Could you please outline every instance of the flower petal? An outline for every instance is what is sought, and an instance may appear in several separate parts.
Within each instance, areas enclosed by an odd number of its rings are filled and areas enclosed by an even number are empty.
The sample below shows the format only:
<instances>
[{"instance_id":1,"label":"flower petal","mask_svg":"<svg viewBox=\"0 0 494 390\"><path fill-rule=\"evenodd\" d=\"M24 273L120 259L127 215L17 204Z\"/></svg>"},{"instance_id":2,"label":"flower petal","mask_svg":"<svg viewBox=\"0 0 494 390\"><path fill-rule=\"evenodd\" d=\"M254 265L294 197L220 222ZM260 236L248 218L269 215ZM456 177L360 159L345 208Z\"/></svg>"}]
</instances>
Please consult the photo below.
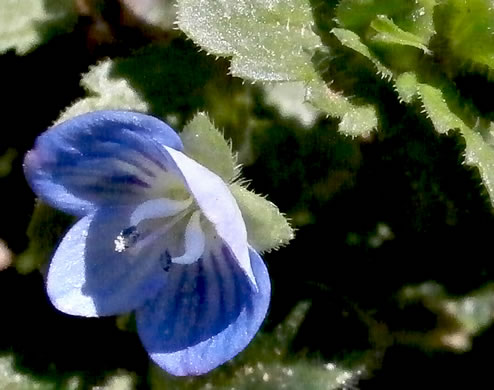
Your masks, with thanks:
<instances>
[{"instance_id":1,"label":"flower petal","mask_svg":"<svg viewBox=\"0 0 494 390\"><path fill-rule=\"evenodd\" d=\"M171 258L172 263L185 265L194 263L200 259L204 252L206 243L206 237L200 225L200 211L195 211L192 215L185 229L184 240L184 245L185 251L183 255Z\"/></svg>"},{"instance_id":2,"label":"flower petal","mask_svg":"<svg viewBox=\"0 0 494 390\"><path fill-rule=\"evenodd\" d=\"M52 259L47 278L47 289L49 297L56 308L68 314L87 316L98 316L119 314L133 310L143 304L148 299L155 296L166 282L167 273L162 270L159 259L163 249L152 245L145 246L135 257L132 251L116 252L115 247L115 239L130 220L133 208L118 207L99 210L94 214L84 217L73 226L61 242Z\"/></svg>"},{"instance_id":3,"label":"flower petal","mask_svg":"<svg viewBox=\"0 0 494 390\"><path fill-rule=\"evenodd\" d=\"M145 193L150 191L158 175L165 170L167 155L162 146L167 146L180 150L184 148L178 136L168 125L156 118L139 113L120 111L96 111L76 117L53 127L38 137L34 148L26 155L24 166L27 179L33 189L40 198L54 207L75 215L81 216L94 212L97 206L127 204L146 197Z\"/></svg>"},{"instance_id":4,"label":"flower petal","mask_svg":"<svg viewBox=\"0 0 494 390\"><path fill-rule=\"evenodd\" d=\"M223 251L224 256L210 256L188 266L172 265L166 287L154 298L137 311L137 320L138 332L146 349L154 361L161 367L173 375L199 375L207 372L232 358L245 348L257 332L267 312L270 298L270 283L267 270L261 258L254 250L250 249L250 258L258 289L256 293L237 263L231 258L230 251Z\"/></svg>"},{"instance_id":5,"label":"flower petal","mask_svg":"<svg viewBox=\"0 0 494 390\"><path fill-rule=\"evenodd\" d=\"M248 277L250 281L255 288L256 282L251 267L251 262L249 257L246 228L242 215L234 197L225 182L218 176L203 166L188 157L184 154L169 147L165 147L182 175L188 188L195 198L202 212L206 217L214 226L216 231L225 243L240 267Z\"/></svg>"}]
</instances>

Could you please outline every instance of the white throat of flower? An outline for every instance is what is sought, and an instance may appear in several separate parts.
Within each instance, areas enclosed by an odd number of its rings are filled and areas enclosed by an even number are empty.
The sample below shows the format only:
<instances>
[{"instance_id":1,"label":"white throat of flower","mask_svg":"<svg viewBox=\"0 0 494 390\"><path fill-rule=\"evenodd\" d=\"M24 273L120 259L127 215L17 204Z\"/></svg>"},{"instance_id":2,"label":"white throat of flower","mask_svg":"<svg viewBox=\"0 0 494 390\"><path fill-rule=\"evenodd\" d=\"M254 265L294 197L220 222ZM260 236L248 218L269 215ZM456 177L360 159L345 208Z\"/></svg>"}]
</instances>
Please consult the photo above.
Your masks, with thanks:
<instances>
[{"instance_id":1,"label":"white throat of flower","mask_svg":"<svg viewBox=\"0 0 494 390\"><path fill-rule=\"evenodd\" d=\"M204 253L206 242L205 234L201 225L201 213L192 198L192 196L184 200L175 200L167 198L160 198L148 200L138 205L130 217L130 226L122 230L114 241L115 247L115 251L120 253L129 252L136 256L144 247L151 244L164 235L181 220L188 217L189 219L184 232L184 252L181 256L171 257L170 262L177 264L191 264L197 261ZM162 220L163 222L159 227L145 232L141 231L143 223L152 220Z\"/></svg>"}]
</instances>

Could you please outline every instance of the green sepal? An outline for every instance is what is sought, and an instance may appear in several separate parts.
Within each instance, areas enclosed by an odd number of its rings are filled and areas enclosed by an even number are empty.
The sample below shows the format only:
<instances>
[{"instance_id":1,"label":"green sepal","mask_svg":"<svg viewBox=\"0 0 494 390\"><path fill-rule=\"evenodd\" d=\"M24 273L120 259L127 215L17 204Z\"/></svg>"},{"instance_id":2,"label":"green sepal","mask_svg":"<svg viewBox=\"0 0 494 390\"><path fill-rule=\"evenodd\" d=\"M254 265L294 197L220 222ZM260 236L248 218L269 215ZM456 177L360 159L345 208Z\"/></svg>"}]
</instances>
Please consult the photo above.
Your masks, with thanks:
<instances>
[{"instance_id":1,"label":"green sepal","mask_svg":"<svg viewBox=\"0 0 494 390\"><path fill-rule=\"evenodd\" d=\"M41 202L37 202L30 222L27 231L27 235L29 239L29 244L27 249L17 257L14 264L18 272L22 274L26 274L39 269L50 259L56 245L64 233L73 222L75 218L52 208Z\"/></svg>"},{"instance_id":2,"label":"green sepal","mask_svg":"<svg viewBox=\"0 0 494 390\"><path fill-rule=\"evenodd\" d=\"M225 181L228 182L235 178L238 173L236 159L232 152L231 146L225 139L223 135L213 124L205 113L197 113L194 117L184 128L180 134L184 147L184 153L206 167L219 176Z\"/></svg>"},{"instance_id":3,"label":"green sepal","mask_svg":"<svg viewBox=\"0 0 494 390\"><path fill-rule=\"evenodd\" d=\"M263 197L254 193L237 183L230 184L230 189L237 202L240 209L246 225L249 244L256 250L260 252L275 250L282 246L287 244L294 236L294 232L285 216L279 210L275 205Z\"/></svg>"}]
</instances>

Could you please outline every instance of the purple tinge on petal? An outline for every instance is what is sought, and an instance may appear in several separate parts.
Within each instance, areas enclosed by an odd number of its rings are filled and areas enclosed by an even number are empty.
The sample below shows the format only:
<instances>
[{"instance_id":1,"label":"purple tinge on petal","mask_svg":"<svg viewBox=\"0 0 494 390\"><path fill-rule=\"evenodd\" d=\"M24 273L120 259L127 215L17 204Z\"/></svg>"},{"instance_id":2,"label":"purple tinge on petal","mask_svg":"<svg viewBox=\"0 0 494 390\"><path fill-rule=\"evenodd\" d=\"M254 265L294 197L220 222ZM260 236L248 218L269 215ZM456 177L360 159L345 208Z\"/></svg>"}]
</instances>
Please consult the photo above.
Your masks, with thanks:
<instances>
[{"instance_id":1,"label":"purple tinge on petal","mask_svg":"<svg viewBox=\"0 0 494 390\"><path fill-rule=\"evenodd\" d=\"M227 186L221 178L203 166L199 164L182 153L166 146L166 149L177 166L183 177L186 184L196 200L202 212L214 226L216 231L231 252L233 257L248 277L252 285L257 288L254 276L251 267L248 250L246 227L240 210L233 196Z\"/></svg>"},{"instance_id":2,"label":"purple tinge on petal","mask_svg":"<svg viewBox=\"0 0 494 390\"><path fill-rule=\"evenodd\" d=\"M25 174L32 188L41 199L54 207L75 215L81 216L93 212L98 206L119 205L134 203L145 197L146 191L154 184L157 174L167 169L169 155L162 148L166 146L182 151L183 146L178 136L168 125L154 117L138 113L121 111L97 111L76 117L53 127L38 137L34 148L27 154L24 162Z\"/></svg>"},{"instance_id":3,"label":"purple tinge on petal","mask_svg":"<svg viewBox=\"0 0 494 390\"><path fill-rule=\"evenodd\" d=\"M231 359L246 347L257 332L266 315L270 299L270 284L268 272L260 256L254 250L249 250L252 267L258 288L257 293L253 290L244 273L232 258L215 256L207 257L191 265L172 265L167 283L161 292L137 311L137 322L138 332L145 347L153 360L162 368L172 374L179 376L203 374Z\"/></svg>"},{"instance_id":4,"label":"purple tinge on petal","mask_svg":"<svg viewBox=\"0 0 494 390\"><path fill-rule=\"evenodd\" d=\"M133 251L115 252L115 239L123 229L127 227L133 208L117 207L99 210L95 213L84 217L73 226L65 236L54 254L47 277L47 289L50 299L56 308L68 314L92 317L125 313L135 309L143 304L148 299L154 297L165 284L167 275L161 267L159 259L163 249L150 244L133 257Z\"/></svg>"}]
</instances>

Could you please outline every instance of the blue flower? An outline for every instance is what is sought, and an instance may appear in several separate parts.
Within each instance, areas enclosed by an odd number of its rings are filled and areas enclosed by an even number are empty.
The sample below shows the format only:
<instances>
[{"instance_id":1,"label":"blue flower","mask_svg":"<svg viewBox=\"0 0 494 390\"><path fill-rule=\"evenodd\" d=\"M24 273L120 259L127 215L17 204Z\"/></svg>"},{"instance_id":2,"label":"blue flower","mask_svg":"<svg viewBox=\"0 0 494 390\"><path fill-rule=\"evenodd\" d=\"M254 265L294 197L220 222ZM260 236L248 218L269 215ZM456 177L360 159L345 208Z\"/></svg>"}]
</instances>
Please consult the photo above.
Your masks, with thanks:
<instances>
[{"instance_id":1,"label":"blue flower","mask_svg":"<svg viewBox=\"0 0 494 390\"><path fill-rule=\"evenodd\" d=\"M183 153L183 145L178 135L162 121L143 114L121 111L100 111L82 115L55 126L38 137L35 146L25 157L25 175L34 192L45 202L56 208L81 218L67 233L54 253L47 277L47 293L55 307L68 314L92 317L121 314L135 309L138 334L151 358L165 370L175 375L197 375L205 373L230 359L244 349L256 333L266 314L270 297L270 282L266 268L260 256L248 245L246 229L240 210L228 187L221 178Z\"/></svg>"}]
</instances>

